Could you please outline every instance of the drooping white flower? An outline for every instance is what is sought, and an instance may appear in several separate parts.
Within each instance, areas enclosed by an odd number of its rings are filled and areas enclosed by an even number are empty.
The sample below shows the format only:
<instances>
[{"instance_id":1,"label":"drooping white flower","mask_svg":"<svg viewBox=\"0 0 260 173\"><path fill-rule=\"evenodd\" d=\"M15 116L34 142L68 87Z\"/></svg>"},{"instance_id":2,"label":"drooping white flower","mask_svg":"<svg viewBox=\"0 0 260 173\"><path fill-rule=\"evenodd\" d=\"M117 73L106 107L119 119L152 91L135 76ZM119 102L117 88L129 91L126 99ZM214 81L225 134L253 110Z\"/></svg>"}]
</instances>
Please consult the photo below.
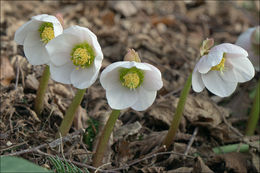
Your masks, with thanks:
<instances>
[{"instance_id":1,"label":"drooping white flower","mask_svg":"<svg viewBox=\"0 0 260 173\"><path fill-rule=\"evenodd\" d=\"M251 28L250 28L243 33L239 36L236 42L236 45L240 46L246 50L248 51L249 57L249 58L254 66L256 70L256 71L260 71L260 46L259 39L260 26L255 27Z\"/></svg>"},{"instance_id":2,"label":"drooping white flower","mask_svg":"<svg viewBox=\"0 0 260 173\"><path fill-rule=\"evenodd\" d=\"M254 76L255 72L252 64L248 58L247 59L248 53L244 49L236 45L231 44L227 43L225 43L215 46L209 50L209 53L201 57L199 61L196 65L193 72L192 77L192 86L193 90L197 92L201 92L205 87L211 92L221 97L226 97L232 94L235 90L238 82L245 82L251 80Z\"/></svg>"},{"instance_id":3,"label":"drooping white flower","mask_svg":"<svg viewBox=\"0 0 260 173\"><path fill-rule=\"evenodd\" d=\"M50 56L50 66L51 78L56 81L66 84L71 84L75 87L81 89L87 88L95 82L98 76L101 65L103 58L103 54L100 46L97 39L96 35L87 28L82 27L78 26L72 26L69 28L64 30L63 34L60 35L49 42L46 46L48 52Z\"/></svg>"},{"instance_id":4,"label":"drooping white flower","mask_svg":"<svg viewBox=\"0 0 260 173\"><path fill-rule=\"evenodd\" d=\"M157 92L163 85L160 71L155 67L150 64L132 61L120 61L110 65L103 70L100 77L100 81L102 86L106 91L106 95L108 102L111 108L115 109L120 110L130 107L138 111L142 111L146 109L151 106L154 101L156 97Z\"/></svg>"},{"instance_id":5,"label":"drooping white flower","mask_svg":"<svg viewBox=\"0 0 260 173\"><path fill-rule=\"evenodd\" d=\"M62 26L57 18L54 16L49 15L45 14L43 14L32 17L31 20L23 25L17 30L15 34L14 39L19 45L23 45L24 47L24 53L30 64L35 65L37 65L48 64L50 60L47 52L45 47L47 43L55 37L61 34L62 34L63 30Z\"/></svg>"}]
</instances>

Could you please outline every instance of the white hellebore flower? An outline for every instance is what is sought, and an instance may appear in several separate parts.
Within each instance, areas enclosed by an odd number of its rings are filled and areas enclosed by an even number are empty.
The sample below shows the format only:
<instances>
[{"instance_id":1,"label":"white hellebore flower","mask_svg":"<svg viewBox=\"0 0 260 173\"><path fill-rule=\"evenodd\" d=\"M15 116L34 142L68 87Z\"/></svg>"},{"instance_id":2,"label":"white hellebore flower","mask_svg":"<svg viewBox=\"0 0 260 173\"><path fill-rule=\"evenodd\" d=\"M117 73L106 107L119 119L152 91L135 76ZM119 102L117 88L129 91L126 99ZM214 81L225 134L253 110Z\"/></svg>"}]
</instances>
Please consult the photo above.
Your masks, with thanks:
<instances>
[{"instance_id":1,"label":"white hellebore flower","mask_svg":"<svg viewBox=\"0 0 260 173\"><path fill-rule=\"evenodd\" d=\"M236 45L243 47L244 49L248 51L249 57L249 58L254 66L256 70L256 71L260 71L260 46L259 39L260 26L256 27L250 28L243 33L239 36L236 42Z\"/></svg>"},{"instance_id":2,"label":"white hellebore flower","mask_svg":"<svg viewBox=\"0 0 260 173\"><path fill-rule=\"evenodd\" d=\"M17 30L15 34L14 39L19 45L23 45L24 47L24 53L30 64L35 65L37 65L48 64L50 60L47 52L45 47L47 43L55 37L61 34L62 34L63 30L62 26L57 18L54 16L49 15L45 14L43 14L32 17L31 20L23 25Z\"/></svg>"},{"instance_id":3,"label":"white hellebore flower","mask_svg":"<svg viewBox=\"0 0 260 173\"><path fill-rule=\"evenodd\" d=\"M253 66L247 57L248 53L242 48L236 45L231 44L227 43L225 43L212 47L209 52L209 53L201 57L201 58L195 67L192 76L192 86L193 90L197 92L201 92L205 87L211 92L218 96L222 97L226 97L232 94L235 90L238 82L244 82L248 81L254 77L255 72Z\"/></svg>"},{"instance_id":4,"label":"white hellebore flower","mask_svg":"<svg viewBox=\"0 0 260 173\"><path fill-rule=\"evenodd\" d=\"M130 107L138 111L142 111L146 109L151 106L154 101L156 97L157 92L163 85L160 71L155 67L150 64L132 61L121 61L112 64L105 68L101 74L100 79L101 85L106 91L106 96L109 104L111 108L115 109L120 110Z\"/></svg>"},{"instance_id":5,"label":"white hellebore flower","mask_svg":"<svg viewBox=\"0 0 260 173\"><path fill-rule=\"evenodd\" d=\"M50 65L50 71L52 79L58 82L66 84L71 84L75 87L79 89L83 89L87 88L95 82L98 76L101 65L103 58L103 54L100 46L97 39L96 35L86 28L78 26L72 26L69 28L64 30L63 34L60 35L49 42L46 46L48 52L51 60Z\"/></svg>"}]
</instances>

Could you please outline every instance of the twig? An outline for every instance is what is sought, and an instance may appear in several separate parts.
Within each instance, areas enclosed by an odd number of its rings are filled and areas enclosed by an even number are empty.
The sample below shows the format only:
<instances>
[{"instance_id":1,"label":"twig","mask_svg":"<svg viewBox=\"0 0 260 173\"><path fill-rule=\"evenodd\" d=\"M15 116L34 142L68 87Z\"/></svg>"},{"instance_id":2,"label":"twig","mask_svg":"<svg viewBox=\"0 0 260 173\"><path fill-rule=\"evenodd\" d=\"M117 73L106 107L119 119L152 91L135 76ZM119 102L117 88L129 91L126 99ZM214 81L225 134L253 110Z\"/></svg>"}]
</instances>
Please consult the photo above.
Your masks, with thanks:
<instances>
[{"instance_id":1,"label":"twig","mask_svg":"<svg viewBox=\"0 0 260 173\"><path fill-rule=\"evenodd\" d=\"M111 162L104 164L100 166L96 169L94 173L97 173L100 169L101 168L111 164Z\"/></svg>"},{"instance_id":2,"label":"twig","mask_svg":"<svg viewBox=\"0 0 260 173\"><path fill-rule=\"evenodd\" d=\"M192 137L191 137L187 147L184 153L185 157L187 155L194 141L199 129L200 128L196 127L193 133Z\"/></svg>"},{"instance_id":3,"label":"twig","mask_svg":"<svg viewBox=\"0 0 260 173\"><path fill-rule=\"evenodd\" d=\"M16 76L15 89L17 89L18 85L19 77L20 71L20 67L18 61L18 57L16 57L16 65L17 67L16 72Z\"/></svg>"},{"instance_id":4,"label":"twig","mask_svg":"<svg viewBox=\"0 0 260 173\"><path fill-rule=\"evenodd\" d=\"M19 155L27 153L30 153L38 150L42 148L47 147L53 148L61 144L61 142L65 142L70 141L75 138L79 135L83 133L83 131L81 130L79 130L75 132L62 138L57 139L50 143L46 143L33 148L28 149L20 151L13 153L8 154L5 156L12 156Z\"/></svg>"},{"instance_id":5,"label":"twig","mask_svg":"<svg viewBox=\"0 0 260 173\"><path fill-rule=\"evenodd\" d=\"M17 147L18 147L27 143L29 141L24 141L24 142L16 144L6 148L4 148L0 150L1 152L12 149L12 148Z\"/></svg>"},{"instance_id":6,"label":"twig","mask_svg":"<svg viewBox=\"0 0 260 173\"><path fill-rule=\"evenodd\" d=\"M188 158L195 159L195 157L188 155L184 155L184 154L172 151L168 151L170 152L162 152L153 154L149 154L149 155L141 159L139 159L135 160L128 164L124 165L125 166L118 168L108 170L111 171L117 171L126 169L131 166L143 161L151 158L154 157L161 155L170 154L174 154L187 157Z\"/></svg>"}]
</instances>

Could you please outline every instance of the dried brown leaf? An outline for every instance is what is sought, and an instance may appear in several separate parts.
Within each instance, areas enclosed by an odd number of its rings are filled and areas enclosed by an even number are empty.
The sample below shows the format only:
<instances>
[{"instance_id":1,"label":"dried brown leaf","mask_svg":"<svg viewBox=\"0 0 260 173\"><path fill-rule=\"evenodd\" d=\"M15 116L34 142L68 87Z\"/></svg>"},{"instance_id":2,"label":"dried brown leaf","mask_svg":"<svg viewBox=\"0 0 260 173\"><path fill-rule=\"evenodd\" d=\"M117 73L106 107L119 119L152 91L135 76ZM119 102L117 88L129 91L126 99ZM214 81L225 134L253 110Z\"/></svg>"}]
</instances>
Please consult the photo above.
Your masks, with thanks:
<instances>
[{"instance_id":1,"label":"dried brown leaf","mask_svg":"<svg viewBox=\"0 0 260 173\"><path fill-rule=\"evenodd\" d=\"M25 82L25 87L30 89L37 90L39 86L39 82L36 78L34 74L31 74L27 76Z\"/></svg>"},{"instance_id":2,"label":"dried brown leaf","mask_svg":"<svg viewBox=\"0 0 260 173\"><path fill-rule=\"evenodd\" d=\"M199 173L204 172L209 173L213 173L213 172L204 162L201 157L197 157L195 161L195 162L192 173Z\"/></svg>"},{"instance_id":3,"label":"dried brown leaf","mask_svg":"<svg viewBox=\"0 0 260 173\"><path fill-rule=\"evenodd\" d=\"M138 133L142 127L142 126L137 120L135 123L127 124L123 126L122 125L119 129L114 132L114 136L115 140L118 140L129 135L133 135Z\"/></svg>"},{"instance_id":4,"label":"dried brown leaf","mask_svg":"<svg viewBox=\"0 0 260 173\"><path fill-rule=\"evenodd\" d=\"M54 93L59 94L59 95L64 97L65 98L72 99L73 97L73 93L65 86L61 84L55 84L53 90Z\"/></svg>"},{"instance_id":5,"label":"dried brown leaf","mask_svg":"<svg viewBox=\"0 0 260 173\"><path fill-rule=\"evenodd\" d=\"M114 0L111 4L111 7L115 9L117 11L121 13L125 16L128 17L132 16L136 14L138 10L137 9L133 4L131 1L121 1L115 2Z\"/></svg>"},{"instance_id":6,"label":"dried brown leaf","mask_svg":"<svg viewBox=\"0 0 260 173\"><path fill-rule=\"evenodd\" d=\"M164 167L150 166L146 166L140 170L139 171L143 173L163 173L165 169Z\"/></svg>"},{"instance_id":7,"label":"dried brown leaf","mask_svg":"<svg viewBox=\"0 0 260 173\"><path fill-rule=\"evenodd\" d=\"M87 120L89 119L87 115L86 110L84 109L80 106L79 106L75 114L73 123L75 128L75 129L79 130L80 129L85 129L87 126Z\"/></svg>"},{"instance_id":8,"label":"dried brown leaf","mask_svg":"<svg viewBox=\"0 0 260 173\"><path fill-rule=\"evenodd\" d=\"M200 96L195 97L193 96L189 96L186 102L185 108L184 111L184 115L188 120L191 124L197 125L201 125L211 127L215 127L221 123L222 121L222 116L228 117L227 116L229 115L229 111L226 109L219 107L214 103L209 101L209 100L204 98ZM180 99L176 99L175 101L174 99L174 104L177 108L178 100ZM222 115L218 109L224 110L223 111L224 115Z\"/></svg>"},{"instance_id":9,"label":"dried brown leaf","mask_svg":"<svg viewBox=\"0 0 260 173\"><path fill-rule=\"evenodd\" d=\"M6 86L8 86L10 84L11 80L15 78L15 74L12 66L8 58L6 57L1 57L0 60L1 60L0 63L1 64L0 67L0 77L1 85Z\"/></svg>"},{"instance_id":10,"label":"dried brown leaf","mask_svg":"<svg viewBox=\"0 0 260 173\"><path fill-rule=\"evenodd\" d=\"M166 172L168 173L191 173L193 169L194 168L185 167L181 167L176 169L168 171Z\"/></svg>"},{"instance_id":11,"label":"dried brown leaf","mask_svg":"<svg viewBox=\"0 0 260 173\"><path fill-rule=\"evenodd\" d=\"M259 165L260 161L260 158L258 154L257 156L257 154L252 152L251 154L252 156L252 162L257 171L260 172L260 163Z\"/></svg>"}]
</instances>

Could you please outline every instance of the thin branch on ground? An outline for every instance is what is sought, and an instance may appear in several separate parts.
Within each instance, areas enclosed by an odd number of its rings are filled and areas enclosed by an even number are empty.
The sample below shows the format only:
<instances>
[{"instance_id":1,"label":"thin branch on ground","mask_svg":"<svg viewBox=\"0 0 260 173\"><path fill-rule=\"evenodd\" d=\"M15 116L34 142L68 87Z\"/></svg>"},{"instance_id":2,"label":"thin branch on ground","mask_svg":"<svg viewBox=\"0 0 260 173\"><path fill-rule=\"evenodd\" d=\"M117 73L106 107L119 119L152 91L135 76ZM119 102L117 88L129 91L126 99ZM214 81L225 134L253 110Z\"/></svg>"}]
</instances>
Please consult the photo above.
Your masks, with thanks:
<instances>
[{"instance_id":1,"label":"thin branch on ground","mask_svg":"<svg viewBox=\"0 0 260 173\"><path fill-rule=\"evenodd\" d=\"M19 77L20 71L20 67L18 61L18 57L16 57L16 62L15 62L17 67L16 72L16 78L15 85L15 89L17 89L18 85Z\"/></svg>"},{"instance_id":2,"label":"thin branch on ground","mask_svg":"<svg viewBox=\"0 0 260 173\"><path fill-rule=\"evenodd\" d=\"M28 141L24 141L24 142L16 144L6 148L4 148L0 150L1 152L12 149L13 148L15 148L25 144L29 142Z\"/></svg>"},{"instance_id":3,"label":"thin branch on ground","mask_svg":"<svg viewBox=\"0 0 260 173\"><path fill-rule=\"evenodd\" d=\"M179 156L184 156L191 159L195 159L195 157L188 155L184 155L184 154L172 151L168 151L170 152L162 152L153 154L149 154L145 157L140 159L137 159L133 161L130 163L118 168L107 170L99 169L102 167L112 163L107 163L98 168L94 167L93 166L82 163L75 161L71 161L64 158L59 157L59 159L63 160L64 161L70 162L74 164L83 168L86 168L98 171L98 172L111 173L120 173L117 171L128 169L129 167L134 165L143 161L160 155L172 154L181 155ZM48 156L53 156L53 155L43 152L38 149L37 150L33 150L33 152L39 152L37 153L42 154Z\"/></svg>"},{"instance_id":4,"label":"thin branch on ground","mask_svg":"<svg viewBox=\"0 0 260 173\"><path fill-rule=\"evenodd\" d=\"M118 168L108 170L111 171L116 171L123 170L129 168L129 167L134 165L145 160L161 155L172 154L183 156L184 156L191 159L195 159L195 157L188 155L184 155L184 154L172 151L168 151L170 152L161 152L153 154L149 154L145 157L140 159L137 159L128 164L124 165L125 166Z\"/></svg>"},{"instance_id":5,"label":"thin branch on ground","mask_svg":"<svg viewBox=\"0 0 260 173\"><path fill-rule=\"evenodd\" d=\"M108 166L106 165L111 165L111 162L107 163L106 163L100 166L96 169L94 173L96 173L103 167Z\"/></svg>"},{"instance_id":6,"label":"thin branch on ground","mask_svg":"<svg viewBox=\"0 0 260 173\"><path fill-rule=\"evenodd\" d=\"M57 139L52 142L43 144L36 147L20 151L13 153L8 154L5 156L14 156L23 154L28 153L30 153L38 150L42 148L47 147L53 148L59 145L63 142L66 142L71 141L76 138L79 137L77 136L83 133L83 130L79 130L62 138Z\"/></svg>"},{"instance_id":7,"label":"thin branch on ground","mask_svg":"<svg viewBox=\"0 0 260 173\"><path fill-rule=\"evenodd\" d=\"M188 153L194 141L199 129L200 128L196 127L193 133L192 137L191 137L187 147L184 153L185 156L189 154Z\"/></svg>"}]
</instances>

